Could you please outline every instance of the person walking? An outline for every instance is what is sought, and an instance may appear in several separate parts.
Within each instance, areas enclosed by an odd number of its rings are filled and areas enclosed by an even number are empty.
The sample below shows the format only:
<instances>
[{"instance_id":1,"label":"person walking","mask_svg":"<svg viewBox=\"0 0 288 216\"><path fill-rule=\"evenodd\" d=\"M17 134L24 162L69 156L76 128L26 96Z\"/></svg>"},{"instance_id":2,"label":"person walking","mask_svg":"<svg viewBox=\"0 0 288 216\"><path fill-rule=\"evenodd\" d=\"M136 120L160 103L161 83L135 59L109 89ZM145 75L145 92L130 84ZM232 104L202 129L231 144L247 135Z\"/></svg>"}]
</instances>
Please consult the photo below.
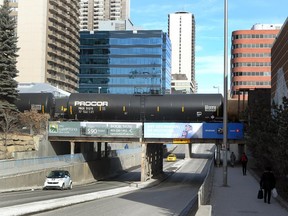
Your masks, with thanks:
<instances>
[{"instance_id":1,"label":"person walking","mask_svg":"<svg viewBox=\"0 0 288 216\"><path fill-rule=\"evenodd\" d=\"M236 157L233 151L232 151L230 155L230 162L232 167L234 167L235 162L236 158Z\"/></svg>"},{"instance_id":2,"label":"person walking","mask_svg":"<svg viewBox=\"0 0 288 216\"><path fill-rule=\"evenodd\" d=\"M274 187L275 189L276 181L275 177L271 169L271 167L266 167L265 170L262 175L260 181L260 185L261 189L264 189L264 201L266 204L267 200L269 205L270 204L271 196L271 192Z\"/></svg>"},{"instance_id":3,"label":"person walking","mask_svg":"<svg viewBox=\"0 0 288 216\"><path fill-rule=\"evenodd\" d=\"M240 161L242 165L242 169L243 175L246 175L247 168L248 158L246 154L244 153L246 152L243 152L241 157L240 160Z\"/></svg>"}]
</instances>

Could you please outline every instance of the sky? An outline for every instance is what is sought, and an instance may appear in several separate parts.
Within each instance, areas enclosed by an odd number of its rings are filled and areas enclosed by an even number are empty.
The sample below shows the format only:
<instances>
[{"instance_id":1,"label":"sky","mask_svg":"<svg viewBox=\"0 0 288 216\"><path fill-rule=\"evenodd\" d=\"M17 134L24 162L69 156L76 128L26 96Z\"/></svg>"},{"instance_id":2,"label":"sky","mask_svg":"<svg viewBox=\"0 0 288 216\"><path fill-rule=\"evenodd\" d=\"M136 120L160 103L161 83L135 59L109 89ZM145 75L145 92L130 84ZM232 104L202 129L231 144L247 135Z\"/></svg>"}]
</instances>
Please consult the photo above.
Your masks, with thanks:
<instances>
[{"instance_id":1,"label":"sky","mask_svg":"<svg viewBox=\"0 0 288 216\"><path fill-rule=\"evenodd\" d=\"M144 30L162 30L168 33L168 14L180 11L186 11L194 14L196 29L196 39L195 44L196 48L195 55L195 70L196 80L198 84L198 93L217 93L218 91L223 94L224 72L224 0L138 0L130 0L130 18L134 25L140 27ZM228 62L230 61L231 33L236 30L249 30L253 25L258 23L263 24L284 24L288 14L287 8L288 6L287 0L228 0L228 52ZM228 91L230 88L230 64L228 67Z\"/></svg>"}]
</instances>

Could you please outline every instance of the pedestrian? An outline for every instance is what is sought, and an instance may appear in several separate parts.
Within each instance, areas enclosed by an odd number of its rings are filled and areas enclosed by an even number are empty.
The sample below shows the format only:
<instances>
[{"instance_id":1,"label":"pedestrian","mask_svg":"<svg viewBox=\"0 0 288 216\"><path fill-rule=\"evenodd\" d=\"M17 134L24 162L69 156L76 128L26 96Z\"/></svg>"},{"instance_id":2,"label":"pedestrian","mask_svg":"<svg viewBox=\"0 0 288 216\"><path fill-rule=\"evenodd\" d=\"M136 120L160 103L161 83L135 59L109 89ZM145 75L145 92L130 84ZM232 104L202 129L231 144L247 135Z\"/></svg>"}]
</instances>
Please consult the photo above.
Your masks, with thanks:
<instances>
[{"instance_id":1,"label":"pedestrian","mask_svg":"<svg viewBox=\"0 0 288 216\"><path fill-rule=\"evenodd\" d=\"M242 169L243 175L246 175L247 168L248 158L246 154L244 153L246 152L243 152L241 157L240 160L240 161L242 165Z\"/></svg>"},{"instance_id":2,"label":"pedestrian","mask_svg":"<svg viewBox=\"0 0 288 216\"><path fill-rule=\"evenodd\" d=\"M275 189L276 181L275 177L271 169L271 167L266 167L264 172L263 173L261 177L260 184L261 189L265 190L264 191L264 201L266 204L267 200L269 205L270 204L271 196L271 192L274 187Z\"/></svg>"},{"instance_id":3,"label":"pedestrian","mask_svg":"<svg viewBox=\"0 0 288 216\"><path fill-rule=\"evenodd\" d=\"M232 151L230 155L230 162L232 167L234 167L235 162L236 158L236 157L233 151Z\"/></svg>"}]
</instances>

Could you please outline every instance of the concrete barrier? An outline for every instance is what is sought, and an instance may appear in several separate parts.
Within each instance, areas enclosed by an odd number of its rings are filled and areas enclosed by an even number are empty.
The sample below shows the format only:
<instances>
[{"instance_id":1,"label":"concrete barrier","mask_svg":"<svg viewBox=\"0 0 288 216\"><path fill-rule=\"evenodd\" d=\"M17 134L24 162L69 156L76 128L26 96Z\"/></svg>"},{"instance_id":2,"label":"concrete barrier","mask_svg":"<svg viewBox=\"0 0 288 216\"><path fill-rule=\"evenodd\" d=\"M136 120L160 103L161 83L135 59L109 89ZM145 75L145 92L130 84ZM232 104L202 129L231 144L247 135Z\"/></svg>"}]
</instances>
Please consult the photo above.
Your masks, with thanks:
<instances>
[{"instance_id":1,"label":"concrete barrier","mask_svg":"<svg viewBox=\"0 0 288 216\"><path fill-rule=\"evenodd\" d=\"M195 216L211 216L212 214L212 206L210 205L203 205L199 207L197 212L196 212Z\"/></svg>"},{"instance_id":2,"label":"concrete barrier","mask_svg":"<svg viewBox=\"0 0 288 216\"><path fill-rule=\"evenodd\" d=\"M24 190L37 189L42 188L46 177L51 170L60 169L66 169L71 173L73 184L80 184L92 182L111 176L118 174L121 171L137 166L141 165L141 152L131 154L121 155L119 157L109 158L102 158L99 160L88 162L65 164L57 165L57 163L50 163L50 167L43 168L43 166L35 167L28 167L27 171L22 173L17 173L17 171L14 175L2 176L0 178L0 192L7 191L20 190Z\"/></svg>"},{"instance_id":3,"label":"concrete barrier","mask_svg":"<svg viewBox=\"0 0 288 216\"><path fill-rule=\"evenodd\" d=\"M211 216L212 214L212 207L211 205L207 205L209 202L212 190L213 185L214 167L214 160L212 159L209 165L209 168L206 176L204 181L198 191L198 209L195 216Z\"/></svg>"}]
</instances>

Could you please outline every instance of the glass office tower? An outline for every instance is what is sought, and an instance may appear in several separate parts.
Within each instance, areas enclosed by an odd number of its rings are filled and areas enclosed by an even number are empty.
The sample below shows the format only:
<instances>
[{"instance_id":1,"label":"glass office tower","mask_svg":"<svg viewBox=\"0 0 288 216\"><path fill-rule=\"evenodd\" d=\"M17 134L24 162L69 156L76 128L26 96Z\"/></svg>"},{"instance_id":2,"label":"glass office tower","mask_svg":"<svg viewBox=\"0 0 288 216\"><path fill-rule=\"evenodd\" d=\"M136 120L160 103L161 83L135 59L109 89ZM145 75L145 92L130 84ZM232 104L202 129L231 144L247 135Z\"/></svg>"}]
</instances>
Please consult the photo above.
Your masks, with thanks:
<instances>
[{"instance_id":1,"label":"glass office tower","mask_svg":"<svg viewBox=\"0 0 288 216\"><path fill-rule=\"evenodd\" d=\"M84 93L101 93L124 94L163 94L171 92L171 45L170 40L167 34L160 30L140 30L138 31L103 31L87 32L89 31L80 32L80 63L79 86L79 92Z\"/></svg>"}]
</instances>

